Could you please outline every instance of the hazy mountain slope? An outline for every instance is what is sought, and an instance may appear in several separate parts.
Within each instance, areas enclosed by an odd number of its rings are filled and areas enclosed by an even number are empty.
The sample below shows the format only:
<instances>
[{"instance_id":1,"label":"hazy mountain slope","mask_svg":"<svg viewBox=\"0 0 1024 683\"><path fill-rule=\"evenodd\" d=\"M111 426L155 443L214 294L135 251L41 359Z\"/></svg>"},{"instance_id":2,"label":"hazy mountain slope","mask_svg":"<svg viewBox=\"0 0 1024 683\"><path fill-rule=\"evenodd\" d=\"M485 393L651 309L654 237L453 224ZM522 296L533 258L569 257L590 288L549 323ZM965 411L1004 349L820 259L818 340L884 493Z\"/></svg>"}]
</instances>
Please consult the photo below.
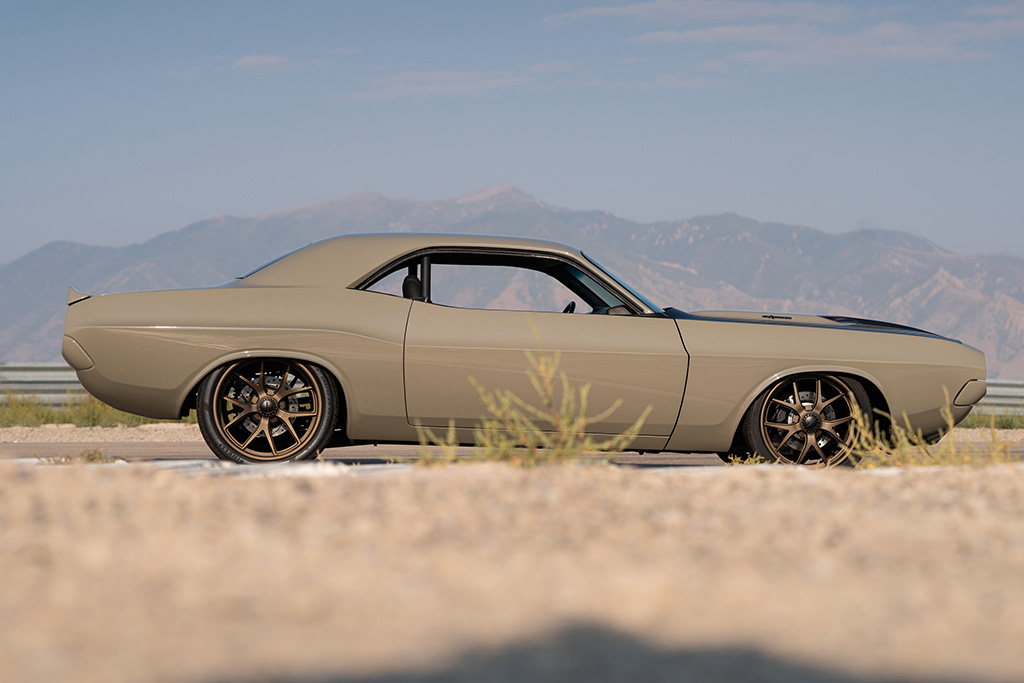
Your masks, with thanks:
<instances>
[{"instance_id":1,"label":"hazy mountain slope","mask_svg":"<svg viewBox=\"0 0 1024 683\"><path fill-rule=\"evenodd\" d=\"M356 232L425 231L526 235L578 245L658 303L690 310L721 308L781 310L861 315L914 325L959 338L986 351L991 376L1024 377L1024 259L1006 255L965 255L949 253L920 237L899 232L859 231L834 236L811 228L761 222L732 214L697 217L683 221L642 224L602 211L572 211L547 205L510 185L499 185L455 199L432 201L395 200L372 193L358 193L289 211L251 218L223 217L201 222L124 248L101 248L68 243L53 243L0 268L0 358L8 362L58 359L67 284L92 293L210 285L230 279L278 255L330 235Z\"/></svg>"}]
</instances>

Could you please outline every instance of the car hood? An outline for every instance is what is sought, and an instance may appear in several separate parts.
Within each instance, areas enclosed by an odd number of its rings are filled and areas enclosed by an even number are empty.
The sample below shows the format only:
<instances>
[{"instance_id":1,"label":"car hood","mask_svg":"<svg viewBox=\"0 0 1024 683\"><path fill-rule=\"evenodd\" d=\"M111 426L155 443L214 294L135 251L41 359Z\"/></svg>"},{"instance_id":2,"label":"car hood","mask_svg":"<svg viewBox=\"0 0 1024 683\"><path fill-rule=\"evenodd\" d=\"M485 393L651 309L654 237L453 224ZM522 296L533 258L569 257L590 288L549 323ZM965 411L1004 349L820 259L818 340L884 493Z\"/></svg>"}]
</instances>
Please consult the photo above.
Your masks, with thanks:
<instances>
[{"instance_id":1,"label":"car hood","mask_svg":"<svg viewBox=\"0 0 1024 683\"><path fill-rule=\"evenodd\" d=\"M895 323L848 316L816 315L807 314L736 311L709 311L685 312L669 307L665 313L673 318L725 322L831 328L932 337L960 343L959 340L951 339L920 329Z\"/></svg>"}]
</instances>

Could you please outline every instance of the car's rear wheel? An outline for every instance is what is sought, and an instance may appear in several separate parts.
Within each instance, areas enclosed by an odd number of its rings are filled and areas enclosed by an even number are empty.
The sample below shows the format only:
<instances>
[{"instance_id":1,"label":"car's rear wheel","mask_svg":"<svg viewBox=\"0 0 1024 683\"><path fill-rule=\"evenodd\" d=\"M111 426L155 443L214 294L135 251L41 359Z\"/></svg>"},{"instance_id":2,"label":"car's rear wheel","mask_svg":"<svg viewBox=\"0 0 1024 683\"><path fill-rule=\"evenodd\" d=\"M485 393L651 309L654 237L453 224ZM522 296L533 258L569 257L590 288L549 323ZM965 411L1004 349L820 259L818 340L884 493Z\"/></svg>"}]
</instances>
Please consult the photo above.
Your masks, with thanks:
<instances>
[{"instance_id":1,"label":"car's rear wheel","mask_svg":"<svg viewBox=\"0 0 1024 683\"><path fill-rule=\"evenodd\" d=\"M283 359L262 358L237 361L218 368L205 379L200 388L197 405L197 416L201 432L213 452L221 459L242 463L275 462L316 458L332 436L338 403L334 384L324 371L315 365Z\"/></svg>"},{"instance_id":2,"label":"car's rear wheel","mask_svg":"<svg viewBox=\"0 0 1024 683\"><path fill-rule=\"evenodd\" d=\"M756 399L745 418L744 435L751 450L766 461L818 467L854 463L850 452L857 435L858 425L855 413L859 410L866 425L870 425L872 409L869 397L861 384L854 379L828 375L803 375L779 380Z\"/></svg>"}]
</instances>

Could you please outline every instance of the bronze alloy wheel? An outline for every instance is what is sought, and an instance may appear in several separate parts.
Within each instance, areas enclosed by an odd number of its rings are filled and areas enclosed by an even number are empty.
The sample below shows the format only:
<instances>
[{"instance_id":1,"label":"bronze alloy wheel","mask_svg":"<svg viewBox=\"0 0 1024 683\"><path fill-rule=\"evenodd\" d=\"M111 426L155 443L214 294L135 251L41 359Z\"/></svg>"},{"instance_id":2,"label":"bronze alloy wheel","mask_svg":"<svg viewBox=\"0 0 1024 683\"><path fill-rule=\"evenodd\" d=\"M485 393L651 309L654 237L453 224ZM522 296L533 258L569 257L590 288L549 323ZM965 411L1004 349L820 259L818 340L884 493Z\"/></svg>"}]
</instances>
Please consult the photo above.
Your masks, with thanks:
<instances>
[{"instance_id":1,"label":"bronze alloy wheel","mask_svg":"<svg viewBox=\"0 0 1024 683\"><path fill-rule=\"evenodd\" d=\"M779 381L758 398L747 417L745 428L748 443L755 452L766 460L789 464L813 466L831 466L849 461L849 448L856 434L855 405L866 417L871 415L871 407L867 394L860 383L854 380L827 375L805 375Z\"/></svg>"},{"instance_id":2,"label":"bronze alloy wheel","mask_svg":"<svg viewBox=\"0 0 1024 683\"><path fill-rule=\"evenodd\" d=\"M217 457L238 462L261 462L313 458L320 452L333 431L336 402L333 384L321 369L313 365L280 359L246 359L220 368L209 376L201 388L198 414L201 431Z\"/></svg>"}]
</instances>

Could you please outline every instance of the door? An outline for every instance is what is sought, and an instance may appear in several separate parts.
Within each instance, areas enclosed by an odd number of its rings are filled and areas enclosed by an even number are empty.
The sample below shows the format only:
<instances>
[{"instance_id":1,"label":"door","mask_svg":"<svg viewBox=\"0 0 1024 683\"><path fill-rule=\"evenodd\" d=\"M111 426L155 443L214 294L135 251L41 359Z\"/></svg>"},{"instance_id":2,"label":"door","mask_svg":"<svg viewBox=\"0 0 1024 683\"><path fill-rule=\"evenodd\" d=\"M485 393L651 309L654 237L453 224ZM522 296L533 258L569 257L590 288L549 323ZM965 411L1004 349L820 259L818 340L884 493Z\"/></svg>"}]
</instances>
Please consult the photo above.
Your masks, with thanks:
<instances>
[{"instance_id":1,"label":"door","mask_svg":"<svg viewBox=\"0 0 1024 683\"><path fill-rule=\"evenodd\" d=\"M625 312L619 298L569 264L567 274L545 262L541 266L527 260L494 264L459 263L460 258L448 257L450 264L437 257L431 265L429 301L414 301L410 310L405 341L406 413L410 423L443 428L454 418L457 427L473 428L486 413L471 378L488 391L507 389L533 405L539 405L538 396L529 379L527 351L537 352L539 345L548 356L560 355L560 365L574 389L590 384L588 415L595 416L621 400L621 406L599 423L592 423L588 433L617 434L628 429L649 405L652 409L642 428L641 435L669 437L676 423L684 390L688 360L673 319L655 316L606 314L610 308ZM561 312L568 302L575 312Z\"/></svg>"}]
</instances>

